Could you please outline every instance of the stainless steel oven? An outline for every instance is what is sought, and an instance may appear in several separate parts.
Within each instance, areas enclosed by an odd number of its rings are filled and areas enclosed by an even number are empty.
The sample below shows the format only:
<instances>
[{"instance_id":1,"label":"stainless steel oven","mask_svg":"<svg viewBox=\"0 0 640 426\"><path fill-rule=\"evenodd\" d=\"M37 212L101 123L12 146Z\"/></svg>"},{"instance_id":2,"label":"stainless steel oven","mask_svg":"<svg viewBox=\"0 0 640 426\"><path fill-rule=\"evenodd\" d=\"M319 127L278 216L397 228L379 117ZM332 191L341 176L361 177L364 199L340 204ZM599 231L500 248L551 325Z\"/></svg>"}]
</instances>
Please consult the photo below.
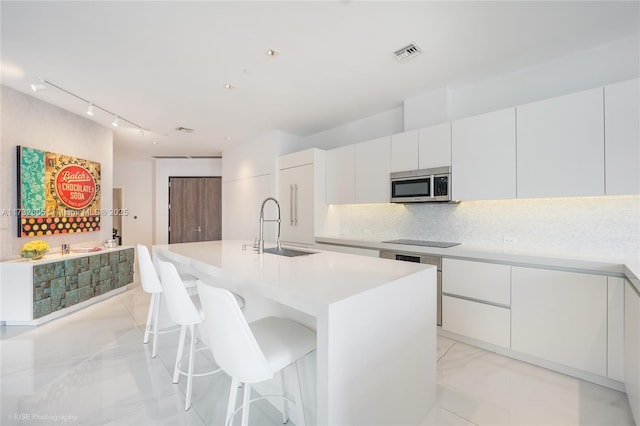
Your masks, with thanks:
<instances>
[{"instance_id":1,"label":"stainless steel oven","mask_svg":"<svg viewBox=\"0 0 640 426\"><path fill-rule=\"evenodd\" d=\"M380 250L380 257L382 258L419 263L433 265L437 266L437 325L442 325L442 291L441 274L442 258L433 256L402 252L386 250Z\"/></svg>"}]
</instances>

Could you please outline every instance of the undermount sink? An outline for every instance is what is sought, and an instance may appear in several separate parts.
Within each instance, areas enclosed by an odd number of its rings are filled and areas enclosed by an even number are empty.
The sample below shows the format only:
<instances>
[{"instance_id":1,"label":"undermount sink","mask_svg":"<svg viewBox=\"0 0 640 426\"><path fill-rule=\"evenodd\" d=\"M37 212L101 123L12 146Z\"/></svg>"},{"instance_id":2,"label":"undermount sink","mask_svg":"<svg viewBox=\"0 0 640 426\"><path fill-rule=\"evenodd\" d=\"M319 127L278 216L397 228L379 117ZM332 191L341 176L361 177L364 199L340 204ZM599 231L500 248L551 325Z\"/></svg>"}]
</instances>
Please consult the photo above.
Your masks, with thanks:
<instances>
[{"instance_id":1,"label":"undermount sink","mask_svg":"<svg viewBox=\"0 0 640 426\"><path fill-rule=\"evenodd\" d=\"M285 248L278 249L276 246L272 248L265 248L263 253L269 253L282 256L289 257L293 257L314 254L314 252L309 252L297 250L293 249Z\"/></svg>"}]
</instances>

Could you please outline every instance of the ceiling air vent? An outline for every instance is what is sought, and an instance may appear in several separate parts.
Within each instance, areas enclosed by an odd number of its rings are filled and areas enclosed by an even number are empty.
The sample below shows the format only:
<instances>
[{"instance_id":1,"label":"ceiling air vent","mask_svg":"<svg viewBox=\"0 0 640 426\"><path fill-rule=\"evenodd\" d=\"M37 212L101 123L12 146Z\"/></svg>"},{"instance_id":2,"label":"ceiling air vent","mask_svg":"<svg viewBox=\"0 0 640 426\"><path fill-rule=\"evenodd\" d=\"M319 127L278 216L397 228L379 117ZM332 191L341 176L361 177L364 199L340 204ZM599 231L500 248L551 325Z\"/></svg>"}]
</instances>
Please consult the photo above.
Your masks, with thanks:
<instances>
[{"instance_id":1,"label":"ceiling air vent","mask_svg":"<svg viewBox=\"0 0 640 426\"><path fill-rule=\"evenodd\" d=\"M416 44L411 44L407 46L394 52L395 57L399 62L403 62L408 60L422 53L422 51Z\"/></svg>"}]
</instances>

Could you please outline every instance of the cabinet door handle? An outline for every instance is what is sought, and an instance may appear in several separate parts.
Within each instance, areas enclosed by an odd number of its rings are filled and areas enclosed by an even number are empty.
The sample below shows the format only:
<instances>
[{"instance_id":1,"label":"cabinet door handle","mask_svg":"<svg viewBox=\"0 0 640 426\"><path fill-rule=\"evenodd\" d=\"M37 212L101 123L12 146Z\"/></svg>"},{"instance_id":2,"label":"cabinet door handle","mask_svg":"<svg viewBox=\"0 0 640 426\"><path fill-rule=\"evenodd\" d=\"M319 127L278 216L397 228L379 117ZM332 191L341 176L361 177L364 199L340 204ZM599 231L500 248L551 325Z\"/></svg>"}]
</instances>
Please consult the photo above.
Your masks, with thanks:
<instances>
[{"instance_id":1,"label":"cabinet door handle","mask_svg":"<svg viewBox=\"0 0 640 426\"><path fill-rule=\"evenodd\" d=\"M294 189L293 184L290 184L290 226L293 226L294 224L294 218L293 214L294 205L293 207L294 201Z\"/></svg>"},{"instance_id":2,"label":"cabinet door handle","mask_svg":"<svg viewBox=\"0 0 640 426\"><path fill-rule=\"evenodd\" d=\"M296 184L294 184L295 196L295 224L297 227L298 221L298 185Z\"/></svg>"},{"instance_id":3,"label":"cabinet door handle","mask_svg":"<svg viewBox=\"0 0 640 426\"><path fill-rule=\"evenodd\" d=\"M202 231L200 226L199 226L194 230L197 232L201 232Z\"/></svg>"}]
</instances>

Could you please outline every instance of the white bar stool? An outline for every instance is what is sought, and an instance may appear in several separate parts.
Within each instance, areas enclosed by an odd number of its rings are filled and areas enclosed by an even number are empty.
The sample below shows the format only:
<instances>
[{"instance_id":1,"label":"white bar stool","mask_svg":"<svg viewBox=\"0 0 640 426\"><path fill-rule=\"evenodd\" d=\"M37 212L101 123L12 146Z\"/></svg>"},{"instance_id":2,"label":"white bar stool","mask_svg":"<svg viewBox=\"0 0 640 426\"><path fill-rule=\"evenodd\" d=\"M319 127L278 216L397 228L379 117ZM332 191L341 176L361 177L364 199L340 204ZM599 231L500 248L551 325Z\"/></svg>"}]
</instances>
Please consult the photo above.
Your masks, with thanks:
<instances>
[{"instance_id":1,"label":"white bar stool","mask_svg":"<svg viewBox=\"0 0 640 426\"><path fill-rule=\"evenodd\" d=\"M297 386L293 391L299 426L306 424L298 370L298 361L306 355L314 351L316 347L316 334L302 325L290 320L273 317L267 317L248 324L231 292L225 289L211 286L199 281L197 287L207 324L206 329L210 342L210 347L219 366L232 377L231 389L225 423L230 425L237 411L242 410L242 425L248 425L250 403L266 396L250 400L251 385L271 379L278 372L282 373L285 368L292 366L296 376ZM236 410L237 389L240 383L244 384L243 405ZM288 421L286 389L282 378L284 403L283 422Z\"/></svg>"},{"instance_id":2,"label":"white bar stool","mask_svg":"<svg viewBox=\"0 0 640 426\"><path fill-rule=\"evenodd\" d=\"M162 297L162 287L157 273L148 250L146 246L137 243L136 249L139 267L140 279L143 290L151 295L151 299L148 312L143 341L144 345L148 343L150 334L154 334L152 353L152 358L157 357L157 350L158 334L173 332L177 331L179 327L172 327L168 329L157 331L160 306ZM181 277L184 287L192 289L196 289L196 278L189 275Z\"/></svg>"},{"instance_id":3,"label":"white bar stool","mask_svg":"<svg viewBox=\"0 0 640 426\"><path fill-rule=\"evenodd\" d=\"M170 317L181 326L181 330L174 368L173 383L178 383L180 374L187 375L187 383L185 407L185 411L191 407L192 385L193 377L199 377L209 375L221 371L220 368L201 373L194 373L194 360L197 337L198 327L202 322L202 315L200 311L200 304L197 295L189 296L175 266L171 263L158 260L158 268L160 272L160 280ZM187 370L181 370L187 327L190 333L190 345ZM202 347L197 350L207 349Z\"/></svg>"}]
</instances>

